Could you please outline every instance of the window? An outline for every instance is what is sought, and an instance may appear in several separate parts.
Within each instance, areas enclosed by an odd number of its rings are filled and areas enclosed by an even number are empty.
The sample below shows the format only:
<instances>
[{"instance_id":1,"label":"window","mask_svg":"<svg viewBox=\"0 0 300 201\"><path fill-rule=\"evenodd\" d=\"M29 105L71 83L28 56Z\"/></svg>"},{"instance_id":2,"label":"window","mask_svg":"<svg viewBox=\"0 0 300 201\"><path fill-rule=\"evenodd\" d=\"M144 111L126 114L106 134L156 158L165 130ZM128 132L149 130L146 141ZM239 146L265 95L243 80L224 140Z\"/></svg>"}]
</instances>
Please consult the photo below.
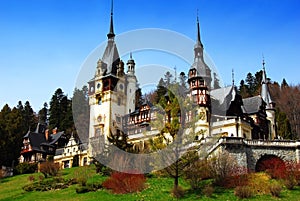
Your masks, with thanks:
<instances>
[{"instance_id":1,"label":"window","mask_svg":"<svg viewBox=\"0 0 300 201\"><path fill-rule=\"evenodd\" d=\"M118 106L122 105L121 104L121 98L118 98Z\"/></svg>"},{"instance_id":2,"label":"window","mask_svg":"<svg viewBox=\"0 0 300 201\"><path fill-rule=\"evenodd\" d=\"M75 148L73 148L73 152L75 152Z\"/></svg>"},{"instance_id":3,"label":"window","mask_svg":"<svg viewBox=\"0 0 300 201\"><path fill-rule=\"evenodd\" d=\"M101 105L102 103L102 98L99 96L97 101L98 105Z\"/></svg>"}]
</instances>

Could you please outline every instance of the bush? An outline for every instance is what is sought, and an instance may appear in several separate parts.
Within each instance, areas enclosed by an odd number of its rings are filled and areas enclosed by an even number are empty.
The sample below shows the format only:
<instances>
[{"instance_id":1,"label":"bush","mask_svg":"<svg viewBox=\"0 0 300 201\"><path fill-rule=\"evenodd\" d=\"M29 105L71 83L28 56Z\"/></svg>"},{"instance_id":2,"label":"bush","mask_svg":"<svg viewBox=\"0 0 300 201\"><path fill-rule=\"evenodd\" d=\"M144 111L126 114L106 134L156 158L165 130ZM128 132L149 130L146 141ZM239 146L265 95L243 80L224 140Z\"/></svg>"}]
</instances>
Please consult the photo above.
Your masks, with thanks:
<instances>
[{"instance_id":1,"label":"bush","mask_svg":"<svg viewBox=\"0 0 300 201\"><path fill-rule=\"evenodd\" d=\"M62 189L66 188L70 185L69 182L62 179L49 179L45 180L28 184L29 185L26 185L22 188L26 191L46 191L58 189Z\"/></svg>"},{"instance_id":2,"label":"bush","mask_svg":"<svg viewBox=\"0 0 300 201\"><path fill-rule=\"evenodd\" d=\"M59 164L57 164L53 162L47 161L48 162L44 162L40 164L40 166L39 170L45 177L46 179L49 176L56 176L58 174L60 167L59 169Z\"/></svg>"},{"instance_id":3,"label":"bush","mask_svg":"<svg viewBox=\"0 0 300 201\"><path fill-rule=\"evenodd\" d=\"M88 166L84 166L79 168L74 171L74 178L76 181L76 182L82 186L86 186L88 179L92 176L92 172L90 171Z\"/></svg>"},{"instance_id":4,"label":"bush","mask_svg":"<svg viewBox=\"0 0 300 201\"><path fill-rule=\"evenodd\" d=\"M94 164L96 168L96 173L97 173L103 176L110 176L112 172L112 169L102 164L96 160L95 159L91 162Z\"/></svg>"},{"instance_id":5,"label":"bush","mask_svg":"<svg viewBox=\"0 0 300 201\"><path fill-rule=\"evenodd\" d=\"M254 196L254 193L250 186L237 186L234 191L234 195L240 198L241 199L249 198Z\"/></svg>"},{"instance_id":6,"label":"bush","mask_svg":"<svg viewBox=\"0 0 300 201\"><path fill-rule=\"evenodd\" d=\"M288 178L290 179L285 179L284 182L284 184L288 190L293 190L296 185L297 185L297 181L293 178Z\"/></svg>"},{"instance_id":7,"label":"bush","mask_svg":"<svg viewBox=\"0 0 300 201\"><path fill-rule=\"evenodd\" d=\"M102 185L100 184L91 184L84 186L80 186L76 188L76 193L78 193L78 194L90 192L97 191L97 190L102 188Z\"/></svg>"},{"instance_id":8,"label":"bush","mask_svg":"<svg viewBox=\"0 0 300 201\"><path fill-rule=\"evenodd\" d=\"M232 176L237 166L238 168L237 164L236 159L230 156L230 154L226 151L221 152L223 153L219 153L219 155L213 158L212 158L208 161L208 165L210 173L216 184L220 186L225 186L226 184L226 179Z\"/></svg>"},{"instance_id":9,"label":"bush","mask_svg":"<svg viewBox=\"0 0 300 201\"><path fill-rule=\"evenodd\" d=\"M142 174L138 174L137 172L129 173L117 172L113 172L109 178L102 183L103 187L107 189L112 190L113 193L120 194L130 193L142 191L145 187L146 177Z\"/></svg>"},{"instance_id":10,"label":"bush","mask_svg":"<svg viewBox=\"0 0 300 201\"><path fill-rule=\"evenodd\" d=\"M210 177L208 170L208 165L207 161L203 160L198 160L192 163L184 169L184 177L185 179L190 185L193 190L200 189L201 187L201 181Z\"/></svg>"},{"instance_id":11,"label":"bush","mask_svg":"<svg viewBox=\"0 0 300 201\"><path fill-rule=\"evenodd\" d=\"M176 186L178 187L174 187L171 192L172 196L178 199L181 198L185 197L184 196L185 191L184 190L181 186Z\"/></svg>"},{"instance_id":12,"label":"bush","mask_svg":"<svg viewBox=\"0 0 300 201\"><path fill-rule=\"evenodd\" d=\"M271 177L266 173L260 172L262 173L254 173L248 174L248 179L247 186L251 187L255 195L256 194L269 194L270 192L270 187L269 189Z\"/></svg>"},{"instance_id":13,"label":"bush","mask_svg":"<svg viewBox=\"0 0 300 201\"><path fill-rule=\"evenodd\" d=\"M211 185L206 185L202 191L203 193L206 197L212 197L212 195L214 192L214 187Z\"/></svg>"},{"instance_id":14,"label":"bush","mask_svg":"<svg viewBox=\"0 0 300 201\"><path fill-rule=\"evenodd\" d=\"M281 194L282 189L281 185L277 183L271 183L270 186L270 192L272 196L276 197L280 197L280 192Z\"/></svg>"},{"instance_id":15,"label":"bush","mask_svg":"<svg viewBox=\"0 0 300 201\"><path fill-rule=\"evenodd\" d=\"M30 174L36 172L38 165L37 167L37 163L29 163L25 162L23 163L19 163L14 169L14 173L15 175L22 174Z\"/></svg>"},{"instance_id":16,"label":"bush","mask_svg":"<svg viewBox=\"0 0 300 201\"><path fill-rule=\"evenodd\" d=\"M31 174L28 178L28 181L32 181L31 182L35 181L35 177L32 175Z\"/></svg>"},{"instance_id":17,"label":"bush","mask_svg":"<svg viewBox=\"0 0 300 201\"><path fill-rule=\"evenodd\" d=\"M264 171L268 173L273 179L282 179L286 177L287 169L286 170L286 165L284 161L277 157L270 157L263 160L258 164L257 171Z\"/></svg>"}]
</instances>

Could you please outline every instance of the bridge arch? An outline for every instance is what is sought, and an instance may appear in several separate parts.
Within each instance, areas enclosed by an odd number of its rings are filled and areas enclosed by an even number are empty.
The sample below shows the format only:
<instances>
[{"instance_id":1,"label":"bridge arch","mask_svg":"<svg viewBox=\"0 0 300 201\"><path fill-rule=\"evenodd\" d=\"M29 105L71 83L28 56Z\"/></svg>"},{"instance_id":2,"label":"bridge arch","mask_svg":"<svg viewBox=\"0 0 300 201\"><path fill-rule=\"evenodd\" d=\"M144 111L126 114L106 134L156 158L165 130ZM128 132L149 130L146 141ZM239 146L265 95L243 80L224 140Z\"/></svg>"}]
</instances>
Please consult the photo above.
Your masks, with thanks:
<instances>
[{"instance_id":1,"label":"bridge arch","mask_svg":"<svg viewBox=\"0 0 300 201\"><path fill-rule=\"evenodd\" d=\"M284 160L278 156L273 154L263 154L257 161L255 167L255 171L258 172L267 171L278 172L278 173L286 168Z\"/></svg>"}]
</instances>

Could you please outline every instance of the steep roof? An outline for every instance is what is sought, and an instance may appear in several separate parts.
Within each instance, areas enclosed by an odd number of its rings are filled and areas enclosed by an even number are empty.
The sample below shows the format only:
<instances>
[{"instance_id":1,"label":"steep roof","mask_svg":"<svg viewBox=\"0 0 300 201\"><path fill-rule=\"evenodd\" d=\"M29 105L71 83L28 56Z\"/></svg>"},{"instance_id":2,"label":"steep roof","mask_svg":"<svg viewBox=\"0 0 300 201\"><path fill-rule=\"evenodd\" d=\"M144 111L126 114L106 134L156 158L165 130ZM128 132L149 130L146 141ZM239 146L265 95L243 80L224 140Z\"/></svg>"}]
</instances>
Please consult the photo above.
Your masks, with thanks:
<instances>
[{"instance_id":1,"label":"steep roof","mask_svg":"<svg viewBox=\"0 0 300 201\"><path fill-rule=\"evenodd\" d=\"M111 75L116 75L117 71L117 65L119 64L120 60L118 50L116 45L114 41L115 33L114 35L113 16L113 4L112 2L111 9L110 24L109 29L109 33L107 34L108 40L106 48L102 57L102 61L106 64L107 64L106 68L104 71L104 75L108 75L113 74Z\"/></svg>"},{"instance_id":2,"label":"steep roof","mask_svg":"<svg viewBox=\"0 0 300 201\"><path fill-rule=\"evenodd\" d=\"M220 114L225 114L226 112L229 108L231 104L231 102L235 100L237 93L236 87L234 86L231 86L227 87L211 90L210 95L211 95L212 105L212 113L222 115Z\"/></svg>"},{"instance_id":3,"label":"steep roof","mask_svg":"<svg viewBox=\"0 0 300 201\"><path fill-rule=\"evenodd\" d=\"M263 68L262 81L261 96L264 101L266 104L266 109L273 109L273 102L271 98L268 86L268 81L266 77L266 74L264 64L265 64L263 60Z\"/></svg>"},{"instance_id":4,"label":"steep roof","mask_svg":"<svg viewBox=\"0 0 300 201\"><path fill-rule=\"evenodd\" d=\"M261 96L253 96L255 97L251 97L243 99L243 112L247 114L252 114L257 113L260 109L260 107L264 104Z\"/></svg>"}]
</instances>

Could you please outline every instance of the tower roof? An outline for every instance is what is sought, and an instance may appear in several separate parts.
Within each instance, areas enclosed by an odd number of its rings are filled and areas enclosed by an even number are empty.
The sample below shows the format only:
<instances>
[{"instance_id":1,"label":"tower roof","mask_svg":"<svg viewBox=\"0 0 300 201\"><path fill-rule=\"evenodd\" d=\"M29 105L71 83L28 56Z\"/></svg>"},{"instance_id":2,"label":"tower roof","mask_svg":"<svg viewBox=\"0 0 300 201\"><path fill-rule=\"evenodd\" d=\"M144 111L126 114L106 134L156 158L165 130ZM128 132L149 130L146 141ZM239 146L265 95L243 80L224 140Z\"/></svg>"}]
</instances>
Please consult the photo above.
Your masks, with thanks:
<instances>
[{"instance_id":1,"label":"tower roof","mask_svg":"<svg viewBox=\"0 0 300 201\"><path fill-rule=\"evenodd\" d=\"M203 45L201 41L200 34L200 26L198 16L197 17L197 34L196 43L194 47L194 62L191 67L190 69L196 69L197 73L196 77L203 77L206 81L208 86L210 86L211 82L211 71L207 64L205 63L203 53Z\"/></svg>"},{"instance_id":2,"label":"tower roof","mask_svg":"<svg viewBox=\"0 0 300 201\"><path fill-rule=\"evenodd\" d=\"M107 35L108 39L112 39L111 38L113 39L115 35L114 33L113 20L113 0L111 2L111 9L110 24L109 33Z\"/></svg>"},{"instance_id":3,"label":"tower roof","mask_svg":"<svg viewBox=\"0 0 300 201\"><path fill-rule=\"evenodd\" d=\"M102 61L107 64L104 75L113 74L111 75L116 75L117 71L117 65L119 64L120 60L118 50L115 42L114 41L115 33L114 35L113 18L113 0L111 6L111 11L110 24L109 33L107 34L108 40L108 42L106 48L102 57Z\"/></svg>"},{"instance_id":4,"label":"tower roof","mask_svg":"<svg viewBox=\"0 0 300 201\"><path fill-rule=\"evenodd\" d=\"M262 65L263 64L262 81L261 96L264 101L266 104L266 109L273 109L273 102L271 98L268 86L268 81L266 77L265 64L264 60L263 61Z\"/></svg>"}]
</instances>

